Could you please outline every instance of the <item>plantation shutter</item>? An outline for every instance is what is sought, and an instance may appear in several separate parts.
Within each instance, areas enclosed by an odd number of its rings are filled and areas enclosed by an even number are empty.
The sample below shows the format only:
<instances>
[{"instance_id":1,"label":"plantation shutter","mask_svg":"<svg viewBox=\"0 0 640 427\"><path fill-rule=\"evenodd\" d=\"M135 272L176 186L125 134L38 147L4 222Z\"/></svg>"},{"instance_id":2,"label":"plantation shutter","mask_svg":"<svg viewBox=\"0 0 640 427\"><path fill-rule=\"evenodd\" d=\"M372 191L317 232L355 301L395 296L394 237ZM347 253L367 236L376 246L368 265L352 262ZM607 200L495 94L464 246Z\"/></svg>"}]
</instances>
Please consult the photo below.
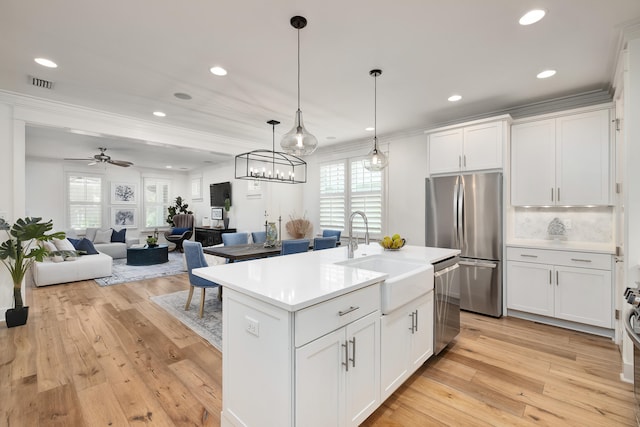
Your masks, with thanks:
<instances>
[{"instance_id":1,"label":"plantation shutter","mask_svg":"<svg viewBox=\"0 0 640 427\"><path fill-rule=\"evenodd\" d=\"M97 177L74 175L67 175L68 213L68 223L70 228L75 229L84 229L90 227L102 227L102 179Z\"/></svg>"},{"instance_id":2,"label":"plantation shutter","mask_svg":"<svg viewBox=\"0 0 640 427\"><path fill-rule=\"evenodd\" d=\"M367 217L368 221L369 232L371 236L380 236L382 233L382 171L370 171L365 168L362 159L355 159L350 161L351 190L350 195L350 211L363 211ZM354 219L353 228L354 233L364 234L366 230L363 220L359 216Z\"/></svg>"},{"instance_id":3,"label":"plantation shutter","mask_svg":"<svg viewBox=\"0 0 640 427\"><path fill-rule=\"evenodd\" d=\"M325 164L320 166L320 227L324 229L334 229L343 230L345 225L345 164L343 160L342 162Z\"/></svg>"},{"instance_id":4,"label":"plantation shutter","mask_svg":"<svg viewBox=\"0 0 640 427\"><path fill-rule=\"evenodd\" d=\"M166 219L168 215L168 207L170 204L170 181L166 180L150 178L144 178L144 187L143 198L145 217L145 226L147 228L168 226Z\"/></svg>"}]
</instances>

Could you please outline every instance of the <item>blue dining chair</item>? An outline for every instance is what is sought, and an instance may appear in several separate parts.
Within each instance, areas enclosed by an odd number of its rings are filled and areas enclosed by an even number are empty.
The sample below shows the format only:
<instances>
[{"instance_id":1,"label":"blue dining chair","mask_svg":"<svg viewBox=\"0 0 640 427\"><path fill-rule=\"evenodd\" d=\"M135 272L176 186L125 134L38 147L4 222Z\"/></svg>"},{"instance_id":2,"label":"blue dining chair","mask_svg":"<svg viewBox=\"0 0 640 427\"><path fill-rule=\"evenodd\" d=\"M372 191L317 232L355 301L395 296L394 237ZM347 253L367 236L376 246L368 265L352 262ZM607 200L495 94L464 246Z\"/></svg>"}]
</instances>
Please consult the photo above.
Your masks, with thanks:
<instances>
[{"instance_id":1,"label":"blue dining chair","mask_svg":"<svg viewBox=\"0 0 640 427\"><path fill-rule=\"evenodd\" d=\"M191 272L195 268L208 267L203 251L201 243L185 240L183 243L184 254L187 267L190 285L189 293L185 307L185 311L189 310L190 304L192 299L194 288L198 287L202 289L200 305L199 317L202 318L204 309L205 293L206 288L219 288L219 298L221 298L221 294L222 288L219 287L219 284L195 275Z\"/></svg>"},{"instance_id":2,"label":"blue dining chair","mask_svg":"<svg viewBox=\"0 0 640 427\"><path fill-rule=\"evenodd\" d=\"M285 255L297 253L307 252L309 248L309 243L310 243L309 239L297 239L295 240L283 240L281 248L281 255Z\"/></svg>"},{"instance_id":3,"label":"blue dining chair","mask_svg":"<svg viewBox=\"0 0 640 427\"><path fill-rule=\"evenodd\" d=\"M253 244L254 243L265 243L266 241L266 232L264 231L260 231L256 232L251 232Z\"/></svg>"},{"instance_id":4,"label":"blue dining chair","mask_svg":"<svg viewBox=\"0 0 640 427\"><path fill-rule=\"evenodd\" d=\"M322 233L322 237L330 237L334 236L336 237L336 241L340 241L341 234L341 230L324 229Z\"/></svg>"},{"instance_id":5,"label":"blue dining chair","mask_svg":"<svg viewBox=\"0 0 640 427\"><path fill-rule=\"evenodd\" d=\"M238 245L243 244L248 244L249 233L245 232L239 232L235 233L221 233L223 244L226 246Z\"/></svg>"},{"instance_id":6,"label":"blue dining chair","mask_svg":"<svg viewBox=\"0 0 640 427\"><path fill-rule=\"evenodd\" d=\"M319 250L331 248L335 248L337 244L337 239L334 235L329 237L318 237L314 238L313 250Z\"/></svg>"}]
</instances>

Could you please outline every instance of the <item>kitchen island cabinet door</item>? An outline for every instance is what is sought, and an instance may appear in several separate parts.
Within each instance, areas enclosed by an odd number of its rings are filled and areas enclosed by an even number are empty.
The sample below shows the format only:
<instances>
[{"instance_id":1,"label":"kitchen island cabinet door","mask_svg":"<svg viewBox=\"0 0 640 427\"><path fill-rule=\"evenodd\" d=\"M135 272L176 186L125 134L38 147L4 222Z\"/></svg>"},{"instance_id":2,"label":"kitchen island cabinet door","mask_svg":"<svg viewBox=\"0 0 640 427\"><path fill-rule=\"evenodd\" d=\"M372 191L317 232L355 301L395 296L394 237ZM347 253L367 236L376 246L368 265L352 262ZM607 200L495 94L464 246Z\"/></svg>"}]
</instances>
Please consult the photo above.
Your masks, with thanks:
<instances>
[{"instance_id":1,"label":"kitchen island cabinet door","mask_svg":"<svg viewBox=\"0 0 640 427\"><path fill-rule=\"evenodd\" d=\"M433 330L434 326L433 299L433 291L430 292L382 317L381 322L381 397L382 401L386 400L395 390L433 354Z\"/></svg>"},{"instance_id":2,"label":"kitchen island cabinet door","mask_svg":"<svg viewBox=\"0 0 640 427\"><path fill-rule=\"evenodd\" d=\"M515 206L542 206L555 204L555 175L556 171L555 154L555 119L549 119L535 122L513 125L511 129L512 138L511 159L511 204Z\"/></svg>"},{"instance_id":3,"label":"kitchen island cabinet door","mask_svg":"<svg viewBox=\"0 0 640 427\"><path fill-rule=\"evenodd\" d=\"M556 317L566 320L607 328L613 328L611 271L583 268L556 266L556 288L555 311Z\"/></svg>"},{"instance_id":4,"label":"kitchen island cabinet door","mask_svg":"<svg viewBox=\"0 0 640 427\"><path fill-rule=\"evenodd\" d=\"M296 350L296 426L358 426L378 407L380 402L379 387L380 369L379 338L380 312L376 311L335 331L302 346Z\"/></svg>"},{"instance_id":5,"label":"kitchen island cabinet door","mask_svg":"<svg viewBox=\"0 0 640 427\"><path fill-rule=\"evenodd\" d=\"M341 328L303 346L296 350L296 389L295 412L296 426L344 426L344 393L345 330Z\"/></svg>"},{"instance_id":6,"label":"kitchen island cabinet door","mask_svg":"<svg viewBox=\"0 0 640 427\"><path fill-rule=\"evenodd\" d=\"M553 266L549 265L514 261L507 261L507 307L510 309L547 316L554 316L554 305Z\"/></svg>"},{"instance_id":7,"label":"kitchen island cabinet door","mask_svg":"<svg viewBox=\"0 0 640 427\"><path fill-rule=\"evenodd\" d=\"M416 300L414 303L415 311L415 327L411 339L412 339L410 353L410 373L415 372L429 357L433 355L434 345L434 337L433 333L434 329L434 291L430 292Z\"/></svg>"}]
</instances>

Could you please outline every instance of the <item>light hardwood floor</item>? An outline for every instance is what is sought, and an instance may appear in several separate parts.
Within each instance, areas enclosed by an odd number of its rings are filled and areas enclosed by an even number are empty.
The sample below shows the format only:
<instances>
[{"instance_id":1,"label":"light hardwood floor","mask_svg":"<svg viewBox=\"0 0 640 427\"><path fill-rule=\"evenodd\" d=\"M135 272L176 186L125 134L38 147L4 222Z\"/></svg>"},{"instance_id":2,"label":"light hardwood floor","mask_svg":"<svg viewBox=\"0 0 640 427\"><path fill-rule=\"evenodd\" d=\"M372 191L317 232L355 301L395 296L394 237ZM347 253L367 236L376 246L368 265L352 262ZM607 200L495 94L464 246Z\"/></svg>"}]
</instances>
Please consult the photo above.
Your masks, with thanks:
<instances>
[{"instance_id":1,"label":"light hardwood floor","mask_svg":"<svg viewBox=\"0 0 640 427\"><path fill-rule=\"evenodd\" d=\"M188 289L188 278L183 274L174 276L100 288L91 281L26 290L30 313L27 326L8 329L0 322L0 426L58 426L194 425L219 426L222 394L221 383L221 353L149 300L150 296ZM511 318L494 319L463 312L461 333L454 345L426 363L365 422L365 426L490 426L545 425L605 426L634 425L632 385L620 382L621 361L617 348L610 340Z\"/></svg>"}]
</instances>

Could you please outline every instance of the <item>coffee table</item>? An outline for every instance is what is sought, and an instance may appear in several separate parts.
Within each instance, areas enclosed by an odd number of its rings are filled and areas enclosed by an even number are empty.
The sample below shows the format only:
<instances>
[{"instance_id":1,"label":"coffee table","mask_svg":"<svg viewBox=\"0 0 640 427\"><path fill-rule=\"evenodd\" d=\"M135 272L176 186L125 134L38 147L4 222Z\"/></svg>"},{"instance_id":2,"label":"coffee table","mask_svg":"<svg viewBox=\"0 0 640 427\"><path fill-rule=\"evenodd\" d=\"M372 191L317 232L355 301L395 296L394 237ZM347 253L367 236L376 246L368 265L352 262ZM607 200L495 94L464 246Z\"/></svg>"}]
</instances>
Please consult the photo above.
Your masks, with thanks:
<instances>
[{"instance_id":1,"label":"coffee table","mask_svg":"<svg viewBox=\"0 0 640 427\"><path fill-rule=\"evenodd\" d=\"M153 247L127 248L127 265L140 266L154 265L168 262L168 244L160 244L160 245Z\"/></svg>"}]
</instances>

